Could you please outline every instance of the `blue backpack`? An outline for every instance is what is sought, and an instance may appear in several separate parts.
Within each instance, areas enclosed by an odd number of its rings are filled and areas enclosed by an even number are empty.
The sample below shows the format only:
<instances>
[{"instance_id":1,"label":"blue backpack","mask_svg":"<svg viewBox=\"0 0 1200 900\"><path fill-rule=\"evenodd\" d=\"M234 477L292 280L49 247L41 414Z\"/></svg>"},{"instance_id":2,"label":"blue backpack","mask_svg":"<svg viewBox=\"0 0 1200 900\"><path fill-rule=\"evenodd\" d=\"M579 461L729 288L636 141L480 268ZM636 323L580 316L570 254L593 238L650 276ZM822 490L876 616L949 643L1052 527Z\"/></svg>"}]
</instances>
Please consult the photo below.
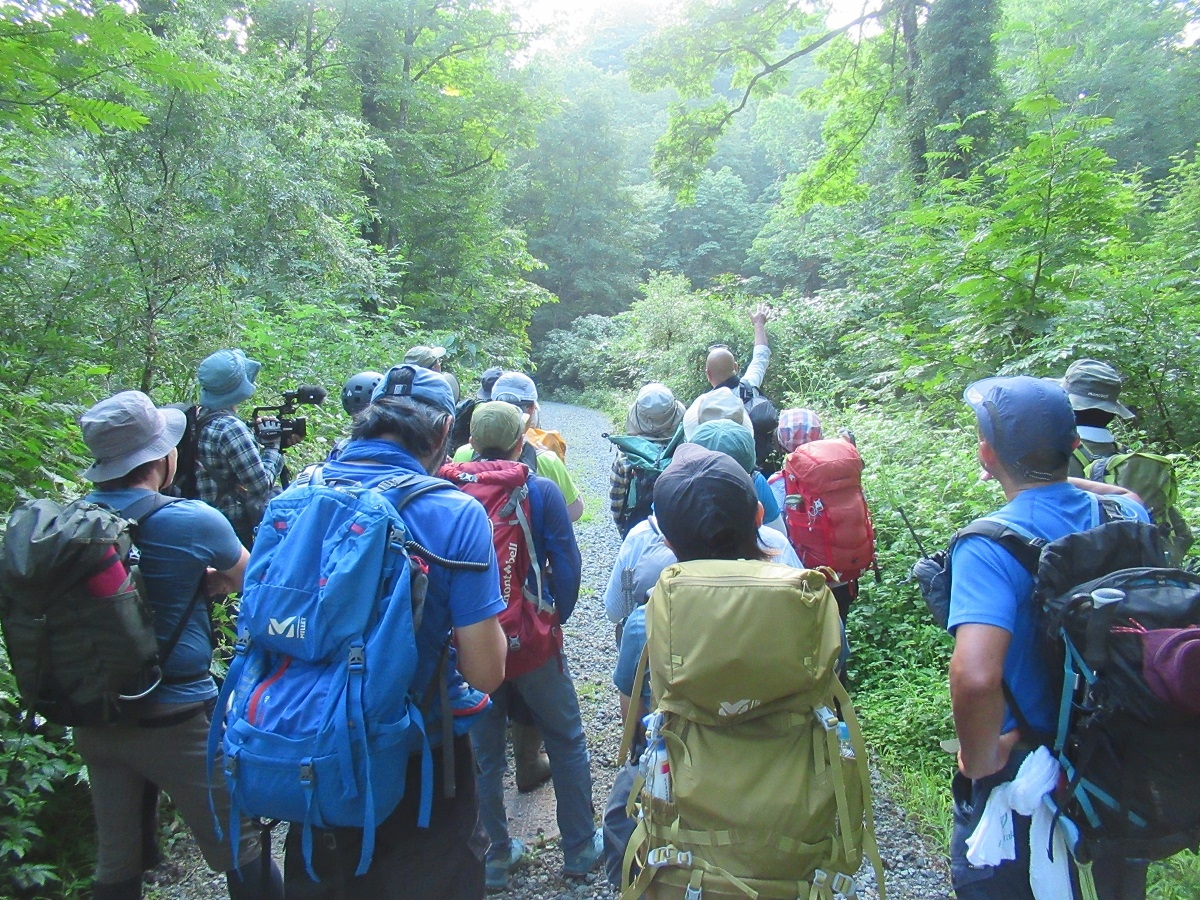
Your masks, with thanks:
<instances>
[{"instance_id":1,"label":"blue backpack","mask_svg":"<svg viewBox=\"0 0 1200 900\"><path fill-rule=\"evenodd\" d=\"M411 549L440 564L458 568L487 569L487 563L455 562L434 557L414 543L399 514L410 501L430 491L455 488L444 480L418 474L391 478L370 489L353 482L324 481L319 470L269 502L248 564L238 620L236 651L220 696L209 739L210 769L220 742L231 802L230 836L236 860L241 815L303 824L302 849L309 876L318 880L311 863L313 828L350 826L364 829L358 876L369 870L377 826L402 800L410 754L422 752L422 778L418 824L427 828L432 804L433 763L420 704L424 687L412 684L419 660L416 640L427 582L422 565L409 555Z\"/></svg>"}]
</instances>

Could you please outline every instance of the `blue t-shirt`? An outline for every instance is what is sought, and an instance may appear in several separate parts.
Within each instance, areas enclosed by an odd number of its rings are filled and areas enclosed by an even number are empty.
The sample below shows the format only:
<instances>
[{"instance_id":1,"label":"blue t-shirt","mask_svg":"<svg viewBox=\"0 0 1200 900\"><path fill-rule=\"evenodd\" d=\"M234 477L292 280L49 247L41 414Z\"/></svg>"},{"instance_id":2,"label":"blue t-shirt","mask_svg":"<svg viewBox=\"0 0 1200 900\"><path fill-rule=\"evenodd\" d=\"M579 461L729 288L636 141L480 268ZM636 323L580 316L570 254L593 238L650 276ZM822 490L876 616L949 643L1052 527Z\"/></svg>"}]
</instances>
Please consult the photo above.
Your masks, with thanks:
<instances>
[{"instance_id":1,"label":"blue t-shirt","mask_svg":"<svg viewBox=\"0 0 1200 900\"><path fill-rule=\"evenodd\" d=\"M421 626L417 635L418 663L413 683L421 693L430 681L451 629L470 626L496 615L506 608L502 597L490 523L482 506L446 481L447 488L420 495L404 508L401 515L414 540L438 556L457 561L489 562L487 571L454 570L431 562L429 573L429 585ZM322 471L325 479L346 478L370 488L390 477L410 473L429 476L413 456L391 440L351 440L343 449L338 459L327 463ZM451 688L461 681L452 647ZM432 744L439 741L437 728L430 724L428 730ZM400 496L393 491L384 495L396 501Z\"/></svg>"},{"instance_id":2,"label":"blue t-shirt","mask_svg":"<svg viewBox=\"0 0 1200 900\"><path fill-rule=\"evenodd\" d=\"M209 568L226 571L236 565L243 548L229 521L216 509L197 500L178 500L158 510L138 528L139 563L148 599L154 612L156 633L160 646L168 641ZM163 668L165 677L178 677L203 672L200 677L181 684L161 684L150 697L154 703L188 703L213 699L218 691L208 672L212 659L207 603L202 599L196 605L183 632ZM121 511L153 492L143 488L127 488L118 490L92 492L87 499Z\"/></svg>"},{"instance_id":3,"label":"blue t-shirt","mask_svg":"<svg viewBox=\"0 0 1200 900\"><path fill-rule=\"evenodd\" d=\"M948 628L951 633L961 624L983 624L1001 628L1013 635L1004 662L1003 677L1032 728L1053 733L1060 699L1055 684L1057 680L1040 651L1032 598L1033 578L1020 563L997 543L984 536L969 536L956 543L951 562L951 595ZM1097 495L1075 488L1063 481L1024 490L990 517L1050 541L1097 526L1100 520ZM1133 520L1149 521L1145 509L1127 497L1113 496ZM1001 731L1011 731L1018 724L1010 709Z\"/></svg>"},{"instance_id":4,"label":"blue t-shirt","mask_svg":"<svg viewBox=\"0 0 1200 900\"><path fill-rule=\"evenodd\" d=\"M768 523L774 522L782 514L774 493L771 489L765 476L757 470L753 473L753 482L757 496L764 509L763 522Z\"/></svg>"}]
</instances>

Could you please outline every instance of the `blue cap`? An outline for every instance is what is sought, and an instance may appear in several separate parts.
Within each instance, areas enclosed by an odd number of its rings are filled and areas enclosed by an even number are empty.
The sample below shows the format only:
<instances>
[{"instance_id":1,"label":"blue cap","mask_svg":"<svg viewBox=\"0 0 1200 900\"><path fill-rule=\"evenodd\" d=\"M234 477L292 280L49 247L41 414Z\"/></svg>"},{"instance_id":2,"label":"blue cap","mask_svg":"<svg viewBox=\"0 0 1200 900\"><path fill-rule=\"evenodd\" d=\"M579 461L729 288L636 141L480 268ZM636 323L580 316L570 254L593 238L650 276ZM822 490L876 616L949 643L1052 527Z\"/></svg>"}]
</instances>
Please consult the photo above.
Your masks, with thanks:
<instances>
[{"instance_id":1,"label":"blue cap","mask_svg":"<svg viewBox=\"0 0 1200 900\"><path fill-rule=\"evenodd\" d=\"M1032 480L1049 481L1056 477L1054 472L1039 471L1022 462L1031 454L1042 451L1060 455L1065 466L1078 442L1074 413L1066 391L1057 382L1026 376L987 378L972 384L964 391L963 398L974 411L981 436L993 448L1001 462Z\"/></svg>"},{"instance_id":2,"label":"blue cap","mask_svg":"<svg viewBox=\"0 0 1200 900\"><path fill-rule=\"evenodd\" d=\"M411 364L400 364L392 367L376 386L371 396L372 403L384 397L407 396L433 406L453 416L455 411L455 403L453 391L449 383L437 372Z\"/></svg>"}]
</instances>

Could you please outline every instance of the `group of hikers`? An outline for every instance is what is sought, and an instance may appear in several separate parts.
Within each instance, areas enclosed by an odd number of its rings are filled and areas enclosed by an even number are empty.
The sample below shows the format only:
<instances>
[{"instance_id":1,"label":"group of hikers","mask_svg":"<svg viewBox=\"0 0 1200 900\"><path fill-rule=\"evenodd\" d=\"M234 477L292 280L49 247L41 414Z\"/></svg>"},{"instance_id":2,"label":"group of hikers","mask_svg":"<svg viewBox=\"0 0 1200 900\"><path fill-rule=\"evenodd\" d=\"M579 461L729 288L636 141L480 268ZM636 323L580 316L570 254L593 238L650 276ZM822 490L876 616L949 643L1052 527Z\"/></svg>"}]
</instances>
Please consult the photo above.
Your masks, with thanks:
<instances>
[{"instance_id":1,"label":"group of hikers","mask_svg":"<svg viewBox=\"0 0 1200 900\"><path fill-rule=\"evenodd\" d=\"M613 677L626 727L618 772L597 828L588 747L562 629L579 601L582 564L573 528L585 504L566 467L566 441L542 422L536 383L525 373L489 368L472 398L442 368L443 348L416 346L388 371L356 373L341 391L350 434L280 490L283 450L296 436L266 417L244 423L235 410L254 394L260 365L240 350L218 350L199 364L196 408L157 407L145 393L127 390L99 402L79 418L94 488L80 503L29 502L12 514L0 562L0 622L24 701L48 719L69 724L88 771L97 827L96 899L140 898L143 871L157 863L157 792L166 791L232 898L474 898L505 889L530 850L509 832L504 793L510 735L519 790L553 781L564 877L583 878L600 868L622 896L852 898L864 855L884 881L873 834L866 752L842 678L850 648L847 619L862 574L875 568L874 530L861 485L863 462L848 430L829 437L813 409L777 409L761 392L770 360L765 306L751 313L755 348L744 373L728 346L710 347L704 368L710 387L686 407L660 382L642 386L614 443L609 509L623 538L602 601L617 634ZM1173 481L1119 444L1108 425L1133 413L1118 401L1122 378L1108 363L1080 359L1060 379L994 376L968 386L963 398L975 415L981 477L998 483L1006 505L956 534L950 548L915 571L932 609L955 639L949 675L957 749L950 870L958 898L1144 898L1148 860L1196 843L1200 822L1190 798L1145 842L1124 817L1118 843L1108 814L1073 822L1101 801L1068 727L1106 672L1085 646L1073 695L1043 634L1052 561L1061 588L1074 589L1078 550L1045 551L1075 537L1126 528L1101 558L1173 573L1191 536L1174 506ZM1123 581L1104 621L1122 641L1173 629L1184 636L1147 682L1175 741L1187 742L1200 709L1200 642L1153 609L1124 610L1142 590ZM61 606L111 601L107 656L87 663ZM239 594L235 655L221 686L213 678L212 598ZM288 822L283 873L269 858L270 820ZM1106 804L1146 825L1152 815L1123 793ZM1184 618L1200 610L1190 582L1175 590ZM1156 496L1142 497L1120 477L1137 470ZM1032 803L1016 798L1042 765ZM1103 606L1087 589L1067 606Z\"/></svg>"}]
</instances>

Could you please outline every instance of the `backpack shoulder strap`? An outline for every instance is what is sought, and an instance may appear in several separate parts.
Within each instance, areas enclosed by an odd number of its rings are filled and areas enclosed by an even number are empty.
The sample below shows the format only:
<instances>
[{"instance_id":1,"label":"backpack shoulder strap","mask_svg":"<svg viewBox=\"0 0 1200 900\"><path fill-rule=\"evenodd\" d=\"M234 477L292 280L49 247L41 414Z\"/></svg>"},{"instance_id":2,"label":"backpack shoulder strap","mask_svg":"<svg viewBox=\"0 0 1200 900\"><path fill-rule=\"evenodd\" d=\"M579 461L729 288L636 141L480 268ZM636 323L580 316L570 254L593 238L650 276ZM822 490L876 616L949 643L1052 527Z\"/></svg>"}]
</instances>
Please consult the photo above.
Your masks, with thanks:
<instances>
[{"instance_id":1,"label":"backpack shoulder strap","mask_svg":"<svg viewBox=\"0 0 1200 900\"><path fill-rule=\"evenodd\" d=\"M164 507L183 498L170 496L155 492L150 495L141 497L117 511L123 517L133 520L139 524L143 523Z\"/></svg>"},{"instance_id":2,"label":"backpack shoulder strap","mask_svg":"<svg viewBox=\"0 0 1200 900\"><path fill-rule=\"evenodd\" d=\"M459 490L454 484L442 478L414 473L408 473L385 479L372 489L382 492L396 490L404 492L402 496L392 502L396 511L402 515L404 510L412 501L425 494L444 489ZM403 545L407 552L419 554L424 560L447 568L472 571L488 571L491 561L470 561L449 559L436 554L408 536Z\"/></svg>"},{"instance_id":3,"label":"backpack shoulder strap","mask_svg":"<svg viewBox=\"0 0 1200 900\"><path fill-rule=\"evenodd\" d=\"M1031 575L1036 577L1041 551L1048 542L997 519L983 517L973 521L955 533L951 541L951 548L962 538L970 536L980 536L985 537L999 544Z\"/></svg>"}]
</instances>

